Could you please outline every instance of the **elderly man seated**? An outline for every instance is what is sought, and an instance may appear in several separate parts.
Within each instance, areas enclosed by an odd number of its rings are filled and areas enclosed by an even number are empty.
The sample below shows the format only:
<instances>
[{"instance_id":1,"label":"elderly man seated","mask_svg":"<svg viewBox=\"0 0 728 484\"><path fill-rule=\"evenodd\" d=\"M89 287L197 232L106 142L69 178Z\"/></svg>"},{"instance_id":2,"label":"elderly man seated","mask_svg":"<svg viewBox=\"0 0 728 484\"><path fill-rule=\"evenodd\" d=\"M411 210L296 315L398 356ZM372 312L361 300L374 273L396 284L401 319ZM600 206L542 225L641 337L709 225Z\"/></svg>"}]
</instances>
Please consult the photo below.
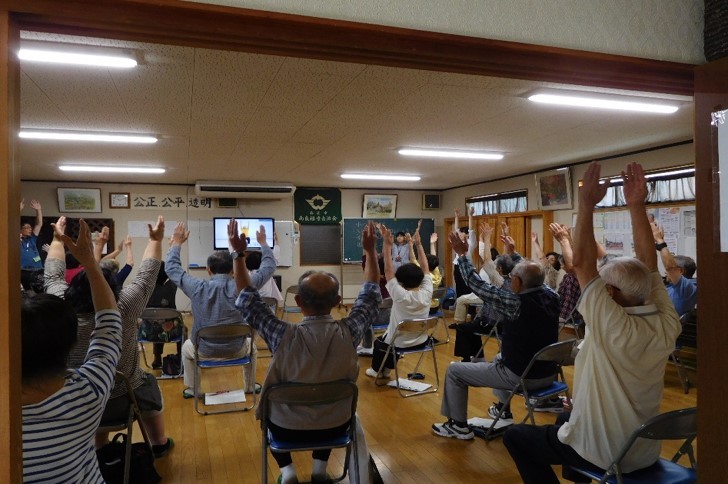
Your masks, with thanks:
<instances>
[{"instance_id":1,"label":"elderly man seated","mask_svg":"<svg viewBox=\"0 0 728 484\"><path fill-rule=\"evenodd\" d=\"M272 385L288 382L315 383L346 379L356 382L359 372L356 346L377 315L381 298L378 283L380 277L375 246L376 237L374 224L370 221L362 233L362 246L366 254L365 282L347 318L337 321L332 317L331 310L340 303L338 279L330 273L319 271L308 271L299 278L299 293L294 297L304 316L303 322L294 324L278 319L260 297L242 257L235 260L234 271L237 288L241 291L235 304L244 318L264 339L273 355L263 387L263 393ZM276 408L270 417L269 429L275 436L291 441L309 442L339 434L347 427L350 416L350 406L344 405L310 420L287 408ZM331 449L313 451L313 466L311 482L329 482L326 469ZM272 453L283 475L278 481L285 484L298 482L290 453L277 453ZM231 246L238 252L243 253L247 242L238 235L234 218L228 228ZM368 482L368 476L361 477L361 473L367 474L368 466L359 464L360 476L351 476L351 482ZM366 462L366 453L360 448L359 457ZM362 433L358 443L363 444ZM256 416L260 418L260 407Z\"/></svg>"}]
</instances>

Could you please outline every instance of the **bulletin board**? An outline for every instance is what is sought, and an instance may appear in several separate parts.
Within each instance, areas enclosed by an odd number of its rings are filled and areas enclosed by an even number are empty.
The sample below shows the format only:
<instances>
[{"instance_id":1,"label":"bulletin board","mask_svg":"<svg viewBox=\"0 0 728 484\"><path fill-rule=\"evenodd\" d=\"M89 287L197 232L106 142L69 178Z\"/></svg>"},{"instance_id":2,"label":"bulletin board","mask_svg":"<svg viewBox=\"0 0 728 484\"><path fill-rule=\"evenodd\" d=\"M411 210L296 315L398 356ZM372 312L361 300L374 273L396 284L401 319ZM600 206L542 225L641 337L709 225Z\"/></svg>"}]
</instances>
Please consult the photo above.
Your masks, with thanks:
<instances>
[{"instance_id":1,"label":"bulletin board","mask_svg":"<svg viewBox=\"0 0 728 484\"><path fill-rule=\"evenodd\" d=\"M213 222L212 218L188 220L187 222L190 235L186 244L188 252L188 268L205 268L208 256L214 251L213 244ZM281 221L275 220L275 228L278 238L278 243L281 249L278 264L279 267L289 267L293 265L294 225L292 221Z\"/></svg>"},{"instance_id":2,"label":"bulletin board","mask_svg":"<svg viewBox=\"0 0 728 484\"><path fill-rule=\"evenodd\" d=\"M686 255L697 261L696 248L696 210L694 205L656 207L647 209L648 218L657 222L664 231L664 237L669 249L673 254ZM605 248L608 254L620 256L634 256L634 249L630 213L626 210L618 210L614 211L601 211L595 212L593 217L595 237ZM658 263L662 272L661 262L658 257Z\"/></svg>"}]
</instances>

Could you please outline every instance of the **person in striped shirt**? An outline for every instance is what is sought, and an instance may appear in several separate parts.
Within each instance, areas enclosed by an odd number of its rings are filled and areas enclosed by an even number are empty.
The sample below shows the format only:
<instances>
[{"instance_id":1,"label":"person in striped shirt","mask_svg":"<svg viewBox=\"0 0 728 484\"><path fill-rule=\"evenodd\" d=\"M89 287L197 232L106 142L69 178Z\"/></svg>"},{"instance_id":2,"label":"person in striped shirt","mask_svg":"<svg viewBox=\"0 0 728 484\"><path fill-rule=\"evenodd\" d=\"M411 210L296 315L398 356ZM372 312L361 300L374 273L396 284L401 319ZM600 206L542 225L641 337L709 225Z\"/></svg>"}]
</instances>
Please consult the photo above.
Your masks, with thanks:
<instances>
[{"instance_id":1,"label":"person in striped shirt","mask_svg":"<svg viewBox=\"0 0 728 484\"><path fill-rule=\"evenodd\" d=\"M95 325L84 364L78 369L68 370L65 364L69 353L76 341L77 318L75 310L69 303L54 295L42 294L23 300L21 312L22 356L23 482L103 483L94 448L93 439L114 382L115 369L120 357L121 333L121 318L113 293L94 258L89 228L82 219L78 238L75 243L66 235L56 235L85 267L91 284L95 315Z\"/></svg>"}]
</instances>

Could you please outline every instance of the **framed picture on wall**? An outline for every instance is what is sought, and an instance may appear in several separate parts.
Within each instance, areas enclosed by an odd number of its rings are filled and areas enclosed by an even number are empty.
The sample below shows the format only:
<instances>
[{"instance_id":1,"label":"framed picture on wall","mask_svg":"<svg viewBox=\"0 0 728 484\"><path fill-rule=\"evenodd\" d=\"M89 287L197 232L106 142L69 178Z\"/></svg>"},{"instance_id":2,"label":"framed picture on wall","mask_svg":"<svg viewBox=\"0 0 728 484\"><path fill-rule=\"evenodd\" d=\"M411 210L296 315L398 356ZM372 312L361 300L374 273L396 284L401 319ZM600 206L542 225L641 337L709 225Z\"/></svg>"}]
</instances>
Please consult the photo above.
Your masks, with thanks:
<instances>
[{"instance_id":1,"label":"framed picture on wall","mask_svg":"<svg viewBox=\"0 0 728 484\"><path fill-rule=\"evenodd\" d=\"M363 213L362 217L367 219L376 218L394 218L396 214L397 199L397 195L385 194L365 194L363 202Z\"/></svg>"},{"instance_id":2,"label":"framed picture on wall","mask_svg":"<svg viewBox=\"0 0 728 484\"><path fill-rule=\"evenodd\" d=\"M570 170L567 168L538 173L535 176L538 202L541 210L559 210L572 208L572 191L570 175Z\"/></svg>"},{"instance_id":3,"label":"framed picture on wall","mask_svg":"<svg viewBox=\"0 0 728 484\"><path fill-rule=\"evenodd\" d=\"M101 190L94 188L58 188L57 190L59 209L60 213L81 212L102 212L101 201Z\"/></svg>"},{"instance_id":4,"label":"framed picture on wall","mask_svg":"<svg viewBox=\"0 0 728 484\"><path fill-rule=\"evenodd\" d=\"M130 193L127 192L123 193L115 192L117 193L109 193L109 208L130 208Z\"/></svg>"}]
</instances>

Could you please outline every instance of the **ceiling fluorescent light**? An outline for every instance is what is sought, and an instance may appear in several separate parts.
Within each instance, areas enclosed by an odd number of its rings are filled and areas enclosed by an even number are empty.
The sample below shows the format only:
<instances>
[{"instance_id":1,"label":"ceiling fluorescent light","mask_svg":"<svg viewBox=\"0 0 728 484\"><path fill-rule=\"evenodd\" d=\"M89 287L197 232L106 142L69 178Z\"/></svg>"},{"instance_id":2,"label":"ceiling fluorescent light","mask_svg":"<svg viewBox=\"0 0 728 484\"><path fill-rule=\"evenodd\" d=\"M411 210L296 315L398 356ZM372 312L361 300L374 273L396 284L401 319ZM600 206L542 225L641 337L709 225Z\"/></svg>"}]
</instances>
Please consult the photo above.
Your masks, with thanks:
<instances>
[{"instance_id":1,"label":"ceiling fluorescent light","mask_svg":"<svg viewBox=\"0 0 728 484\"><path fill-rule=\"evenodd\" d=\"M159 174L165 173L167 169L161 168L137 167L100 166L84 165L60 165L59 167L60 171L75 172L112 173Z\"/></svg>"},{"instance_id":2,"label":"ceiling fluorescent light","mask_svg":"<svg viewBox=\"0 0 728 484\"><path fill-rule=\"evenodd\" d=\"M418 181L422 178L419 176L395 175L352 174L341 174L341 178L345 179L366 180L394 181Z\"/></svg>"},{"instance_id":3,"label":"ceiling fluorescent light","mask_svg":"<svg viewBox=\"0 0 728 484\"><path fill-rule=\"evenodd\" d=\"M84 132L58 131L32 131L24 130L19 132L19 137L25 139L57 140L68 141L110 142L113 143L135 143L148 144L155 143L159 140L154 136L142 135L115 134Z\"/></svg>"},{"instance_id":4,"label":"ceiling fluorescent light","mask_svg":"<svg viewBox=\"0 0 728 484\"><path fill-rule=\"evenodd\" d=\"M606 94L555 90L547 92L539 92L529 96L528 99L533 102L566 106L628 111L664 114L670 114L676 112L680 103L672 102L657 98L612 95Z\"/></svg>"},{"instance_id":5,"label":"ceiling fluorescent light","mask_svg":"<svg viewBox=\"0 0 728 484\"><path fill-rule=\"evenodd\" d=\"M644 174L646 179L669 176L685 174L694 174L696 168L692 167L693 168L687 168L665 171L661 171L649 173ZM622 176L609 177L609 181L613 183L622 183L623 181Z\"/></svg>"},{"instance_id":6,"label":"ceiling fluorescent light","mask_svg":"<svg viewBox=\"0 0 728 484\"><path fill-rule=\"evenodd\" d=\"M398 150L399 155L410 156L433 157L462 159L485 160L499 160L503 159L504 155L499 153L494 153L471 151L434 149L416 148L403 148Z\"/></svg>"},{"instance_id":7,"label":"ceiling fluorescent light","mask_svg":"<svg viewBox=\"0 0 728 484\"><path fill-rule=\"evenodd\" d=\"M38 46L38 43L34 43L30 46L26 47L21 47L18 53L19 59L23 61L91 66L118 68L131 68L137 66L137 61L132 57L120 55L97 54L78 52L72 50L78 50L79 46L71 45L67 46L59 45Z\"/></svg>"}]
</instances>

